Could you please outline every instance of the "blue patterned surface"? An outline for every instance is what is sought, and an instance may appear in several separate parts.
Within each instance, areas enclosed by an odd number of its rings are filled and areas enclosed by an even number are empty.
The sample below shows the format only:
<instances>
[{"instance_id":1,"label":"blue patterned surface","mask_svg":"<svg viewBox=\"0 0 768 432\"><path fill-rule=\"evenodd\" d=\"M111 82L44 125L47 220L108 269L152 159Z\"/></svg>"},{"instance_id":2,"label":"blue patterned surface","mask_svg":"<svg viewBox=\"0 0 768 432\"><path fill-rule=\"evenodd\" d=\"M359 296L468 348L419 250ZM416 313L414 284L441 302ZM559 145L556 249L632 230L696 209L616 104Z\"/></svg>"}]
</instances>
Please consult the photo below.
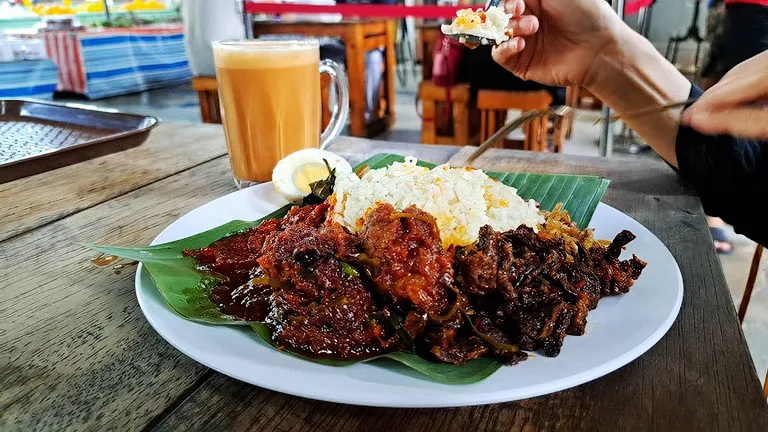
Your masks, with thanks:
<instances>
[{"instance_id":1,"label":"blue patterned surface","mask_svg":"<svg viewBox=\"0 0 768 432\"><path fill-rule=\"evenodd\" d=\"M183 34L131 35L85 35L80 37L82 53L86 74L86 95L91 99L96 99L141 91L159 87L190 82L192 75L185 50Z\"/></svg>"},{"instance_id":2,"label":"blue patterned surface","mask_svg":"<svg viewBox=\"0 0 768 432\"><path fill-rule=\"evenodd\" d=\"M9 63L0 63L0 98L26 98L44 100L52 100L54 92L58 79L58 69L55 63L49 60L29 60Z\"/></svg>"}]
</instances>

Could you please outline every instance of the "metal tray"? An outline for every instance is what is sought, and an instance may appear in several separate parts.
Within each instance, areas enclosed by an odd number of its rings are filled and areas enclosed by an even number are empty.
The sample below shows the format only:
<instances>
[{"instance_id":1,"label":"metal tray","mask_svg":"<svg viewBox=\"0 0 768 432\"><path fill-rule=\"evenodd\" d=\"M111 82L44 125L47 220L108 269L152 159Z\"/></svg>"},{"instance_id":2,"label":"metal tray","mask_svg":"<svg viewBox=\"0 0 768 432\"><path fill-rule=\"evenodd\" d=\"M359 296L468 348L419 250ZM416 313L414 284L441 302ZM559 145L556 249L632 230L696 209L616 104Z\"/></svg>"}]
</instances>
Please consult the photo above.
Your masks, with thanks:
<instances>
[{"instance_id":1,"label":"metal tray","mask_svg":"<svg viewBox=\"0 0 768 432\"><path fill-rule=\"evenodd\" d=\"M51 170L141 145L146 139L150 131L159 121L153 117L122 113L74 105L48 103L19 99L0 99L0 183L6 182Z\"/></svg>"}]
</instances>

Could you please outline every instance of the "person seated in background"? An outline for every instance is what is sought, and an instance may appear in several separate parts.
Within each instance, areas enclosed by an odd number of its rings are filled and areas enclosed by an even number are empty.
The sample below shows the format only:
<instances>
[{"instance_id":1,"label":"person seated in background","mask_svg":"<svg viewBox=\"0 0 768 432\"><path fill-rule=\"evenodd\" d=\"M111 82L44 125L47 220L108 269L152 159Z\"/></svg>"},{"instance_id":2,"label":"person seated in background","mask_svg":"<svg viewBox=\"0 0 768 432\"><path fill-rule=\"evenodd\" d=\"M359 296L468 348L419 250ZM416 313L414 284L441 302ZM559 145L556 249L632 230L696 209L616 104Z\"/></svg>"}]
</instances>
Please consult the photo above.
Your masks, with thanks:
<instances>
[{"instance_id":1,"label":"person seated in background","mask_svg":"<svg viewBox=\"0 0 768 432\"><path fill-rule=\"evenodd\" d=\"M738 64L768 49L768 0L710 0L706 33L710 48L707 59L702 68L698 84L703 90L707 90L719 81L724 75ZM730 253L733 248L724 229L724 223L722 219L708 216L708 222L716 250L720 253Z\"/></svg>"},{"instance_id":2,"label":"person seated in background","mask_svg":"<svg viewBox=\"0 0 768 432\"><path fill-rule=\"evenodd\" d=\"M587 89L619 114L694 98L698 99L686 108L664 110L642 115L627 115L624 119L652 148L697 191L706 214L721 218L741 233L760 244L768 245L768 228L755 208L768 190L768 109L768 50L736 66L705 93L687 79L655 49L651 43L620 20L608 4L600 0L505 0L506 12L515 14L510 23L517 36L492 49L493 59L521 79L557 86L579 85Z\"/></svg>"},{"instance_id":3,"label":"person seated in background","mask_svg":"<svg viewBox=\"0 0 768 432\"><path fill-rule=\"evenodd\" d=\"M184 42L191 71L194 76L215 76L215 67L211 43L218 40L239 39L245 39L245 28L242 15L238 9L236 2L214 2L203 0L183 0L181 7L181 13L184 32Z\"/></svg>"},{"instance_id":4,"label":"person seated in background","mask_svg":"<svg viewBox=\"0 0 768 432\"><path fill-rule=\"evenodd\" d=\"M553 99L552 105L565 105L565 88L561 87L545 85L531 80L524 80L514 75L494 61L492 54L492 46L480 46L468 51L468 79L472 93L475 97L478 90L532 91L544 90L550 93Z\"/></svg>"}]
</instances>

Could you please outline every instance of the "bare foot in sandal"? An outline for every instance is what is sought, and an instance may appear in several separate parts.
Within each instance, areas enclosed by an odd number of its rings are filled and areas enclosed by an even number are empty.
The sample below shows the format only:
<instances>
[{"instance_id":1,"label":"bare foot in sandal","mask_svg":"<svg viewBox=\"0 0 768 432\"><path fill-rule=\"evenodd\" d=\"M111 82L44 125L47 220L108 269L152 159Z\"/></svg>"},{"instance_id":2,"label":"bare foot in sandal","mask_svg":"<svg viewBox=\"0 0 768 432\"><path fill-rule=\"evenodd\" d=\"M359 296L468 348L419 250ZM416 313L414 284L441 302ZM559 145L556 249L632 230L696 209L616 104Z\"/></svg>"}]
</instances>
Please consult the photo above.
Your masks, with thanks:
<instances>
[{"instance_id":1,"label":"bare foot in sandal","mask_svg":"<svg viewBox=\"0 0 768 432\"><path fill-rule=\"evenodd\" d=\"M714 241L714 247L719 254L730 254L733 250L733 246L730 242L724 227L725 223L719 218L707 217L707 220L710 231Z\"/></svg>"}]
</instances>

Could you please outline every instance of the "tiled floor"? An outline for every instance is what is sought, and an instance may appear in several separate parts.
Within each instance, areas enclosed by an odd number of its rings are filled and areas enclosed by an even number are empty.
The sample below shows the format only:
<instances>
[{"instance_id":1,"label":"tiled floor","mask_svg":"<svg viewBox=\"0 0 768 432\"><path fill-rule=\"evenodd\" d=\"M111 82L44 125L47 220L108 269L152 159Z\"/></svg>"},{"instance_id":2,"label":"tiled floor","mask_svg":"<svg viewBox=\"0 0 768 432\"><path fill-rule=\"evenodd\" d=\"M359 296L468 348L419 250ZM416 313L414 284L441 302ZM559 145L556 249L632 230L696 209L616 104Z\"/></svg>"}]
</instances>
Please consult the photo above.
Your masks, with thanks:
<instances>
[{"instance_id":1,"label":"tiled floor","mask_svg":"<svg viewBox=\"0 0 768 432\"><path fill-rule=\"evenodd\" d=\"M197 97L191 86L179 86L95 101L71 100L78 103L159 117L163 121L200 121ZM768 365L768 257L764 256L757 283L743 327L759 376L763 381ZM421 121L418 115L415 94L415 84L412 80L398 91L396 101L396 123L394 129L376 138L394 141L418 143L420 139L420 127ZM721 261L732 295L737 306L741 299L755 246L749 239L733 234L734 250L731 255L721 257ZM564 147L565 153L588 155L598 155L597 142L601 127L593 124L598 113L581 111L577 113L573 137ZM635 155L617 152L612 157L624 159L630 161L640 157L657 157L653 152L645 152Z\"/></svg>"}]
</instances>

